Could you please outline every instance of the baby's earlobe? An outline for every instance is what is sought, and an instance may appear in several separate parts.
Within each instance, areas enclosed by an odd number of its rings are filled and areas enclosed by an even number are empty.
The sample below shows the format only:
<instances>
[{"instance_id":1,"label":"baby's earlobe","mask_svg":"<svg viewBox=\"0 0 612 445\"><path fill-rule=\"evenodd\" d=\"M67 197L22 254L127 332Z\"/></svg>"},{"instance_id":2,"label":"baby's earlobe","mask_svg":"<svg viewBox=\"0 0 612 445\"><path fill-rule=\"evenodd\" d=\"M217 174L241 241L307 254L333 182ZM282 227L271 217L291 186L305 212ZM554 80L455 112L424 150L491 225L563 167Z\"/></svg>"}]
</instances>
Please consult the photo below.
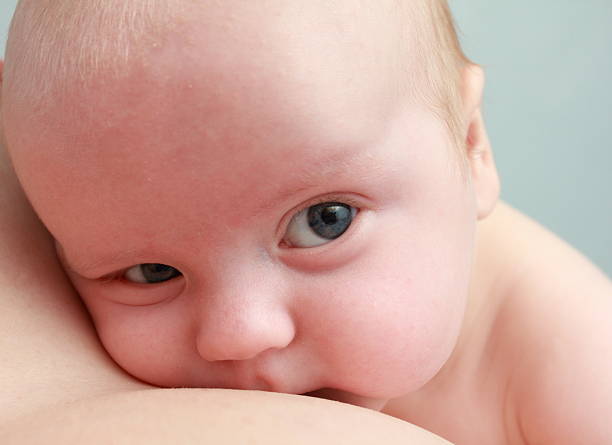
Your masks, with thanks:
<instances>
[{"instance_id":1,"label":"baby's earlobe","mask_svg":"<svg viewBox=\"0 0 612 445\"><path fill-rule=\"evenodd\" d=\"M485 154L485 151L478 148L475 148L468 150L468 153L470 160L481 160Z\"/></svg>"}]
</instances>

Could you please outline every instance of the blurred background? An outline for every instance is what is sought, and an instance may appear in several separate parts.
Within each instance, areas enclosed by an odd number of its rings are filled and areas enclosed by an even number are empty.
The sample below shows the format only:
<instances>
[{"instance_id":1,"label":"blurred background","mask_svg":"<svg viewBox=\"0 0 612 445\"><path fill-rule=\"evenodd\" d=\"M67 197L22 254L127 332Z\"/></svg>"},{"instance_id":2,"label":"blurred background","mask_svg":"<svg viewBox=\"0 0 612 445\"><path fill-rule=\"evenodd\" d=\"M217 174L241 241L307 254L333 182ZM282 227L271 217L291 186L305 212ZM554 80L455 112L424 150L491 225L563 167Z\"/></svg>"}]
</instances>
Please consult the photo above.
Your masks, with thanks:
<instances>
[{"instance_id":1,"label":"blurred background","mask_svg":"<svg viewBox=\"0 0 612 445\"><path fill-rule=\"evenodd\" d=\"M608 274L612 277L612 0L516 0L509 2L482 0L450 0L466 54L475 62L483 66L487 75L484 112L502 184L502 198L534 218L586 254Z\"/></svg>"},{"instance_id":2,"label":"blurred background","mask_svg":"<svg viewBox=\"0 0 612 445\"><path fill-rule=\"evenodd\" d=\"M502 184L502 199L531 216L587 255L610 276L612 276L612 0L606 0L515 0L511 2L494 2L490 0L450 0L466 55L485 68L487 79L484 110ZM0 49L3 53L9 23L17 0L0 0Z\"/></svg>"}]
</instances>

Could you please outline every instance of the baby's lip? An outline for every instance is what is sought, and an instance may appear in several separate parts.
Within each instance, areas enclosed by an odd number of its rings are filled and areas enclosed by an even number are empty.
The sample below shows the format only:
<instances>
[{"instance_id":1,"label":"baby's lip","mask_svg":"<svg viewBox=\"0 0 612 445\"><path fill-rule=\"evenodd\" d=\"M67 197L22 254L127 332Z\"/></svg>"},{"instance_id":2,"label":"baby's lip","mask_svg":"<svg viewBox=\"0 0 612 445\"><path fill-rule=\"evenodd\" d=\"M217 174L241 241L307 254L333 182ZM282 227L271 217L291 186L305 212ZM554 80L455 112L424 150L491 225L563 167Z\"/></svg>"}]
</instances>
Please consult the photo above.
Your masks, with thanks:
<instances>
[{"instance_id":1,"label":"baby's lip","mask_svg":"<svg viewBox=\"0 0 612 445\"><path fill-rule=\"evenodd\" d=\"M327 398L325 397L324 397L322 392L326 389L324 388L320 388L316 390L303 393L300 394L300 395L309 397L322 398Z\"/></svg>"},{"instance_id":2,"label":"baby's lip","mask_svg":"<svg viewBox=\"0 0 612 445\"><path fill-rule=\"evenodd\" d=\"M219 363L218 375L219 379L216 384L230 389L255 390L298 395L312 391L322 386L320 381L308 371L294 367L284 361L276 360L276 357L271 354L266 357L265 353L256 358L249 360Z\"/></svg>"},{"instance_id":3,"label":"baby's lip","mask_svg":"<svg viewBox=\"0 0 612 445\"><path fill-rule=\"evenodd\" d=\"M332 388L322 388L320 389L302 394L302 395L312 397L330 400L379 411L383 408L387 401L383 399L379 399L360 395L345 391Z\"/></svg>"},{"instance_id":4,"label":"baby's lip","mask_svg":"<svg viewBox=\"0 0 612 445\"><path fill-rule=\"evenodd\" d=\"M245 369L246 370L238 370L232 375L230 380L225 381L223 387L230 389L252 390L291 394L301 394L313 387L308 388L303 385L297 384L298 382L291 382L271 372L266 372L262 370L253 372Z\"/></svg>"},{"instance_id":5,"label":"baby's lip","mask_svg":"<svg viewBox=\"0 0 612 445\"><path fill-rule=\"evenodd\" d=\"M328 400L339 401L336 396L336 390L329 388L319 388L319 389L301 394L301 395L311 397L319 398Z\"/></svg>"}]
</instances>

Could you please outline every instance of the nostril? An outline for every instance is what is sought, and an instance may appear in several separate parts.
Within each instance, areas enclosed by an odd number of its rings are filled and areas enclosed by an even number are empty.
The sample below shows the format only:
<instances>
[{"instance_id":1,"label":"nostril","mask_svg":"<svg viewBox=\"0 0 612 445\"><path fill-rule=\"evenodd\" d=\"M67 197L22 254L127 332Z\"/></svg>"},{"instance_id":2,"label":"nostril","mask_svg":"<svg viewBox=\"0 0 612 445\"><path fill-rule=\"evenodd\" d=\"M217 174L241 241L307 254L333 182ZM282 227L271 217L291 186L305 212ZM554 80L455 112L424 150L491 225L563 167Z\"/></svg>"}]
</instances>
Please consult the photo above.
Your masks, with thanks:
<instances>
[{"instance_id":1,"label":"nostril","mask_svg":"<svg viewBox=\"0 0 612 445\"><path fill-rule=\"evenodd\" d=\"M197 339L197 350L200 356L207 361L212 362L235 361L244 361L251 360L264 353L284 349L292 343L294 336L294 330L292 325L283 327L277 324L272 326L266 326L262 329L257 329L253 325L248 333L239 333L234 330L228 332L220 329L215 332L208 329L202 329Z\"/></svg>"},{"instance_id":2,"label":"nostril","mask_svg":"<svg viewBox=\"0 0 612 445\"><path fill-rule=\"evenodd\" d=\"M201 357L210 362L230 362L250 360L255 357L261 352L259 348L252 345L247 345L241 346L235 341L228 345L228 342L212 341L206 341L198 342L198 351Z\"/></svg>"}]
</instances>

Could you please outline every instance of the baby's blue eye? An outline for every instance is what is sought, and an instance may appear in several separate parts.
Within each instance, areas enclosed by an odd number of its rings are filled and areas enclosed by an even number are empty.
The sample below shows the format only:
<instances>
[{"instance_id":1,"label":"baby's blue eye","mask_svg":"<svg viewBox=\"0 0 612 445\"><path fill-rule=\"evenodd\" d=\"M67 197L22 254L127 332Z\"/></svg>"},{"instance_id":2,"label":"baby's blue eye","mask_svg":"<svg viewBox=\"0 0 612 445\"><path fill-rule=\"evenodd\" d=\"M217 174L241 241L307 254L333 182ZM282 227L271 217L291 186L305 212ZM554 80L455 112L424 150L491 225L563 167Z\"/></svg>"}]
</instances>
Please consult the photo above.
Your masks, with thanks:
<instances>
[{"instance_id":1,"label":"baby's blue eye","mask_svg":"<svg viewBox=\"0 0 612 445\"><path fill-rule=\"evenodd\" d=\"M313 247L324 244L341 236L349 227L358 210L346 204L338 202L326 202L315 205L301 211L294 216L289 224L284 240L290 247Z\"/></svg>"},{"instance_id":2,"label":"baby's blue eye","mask_svg":"<svg viewBox=\"0 0 612 445\"><path fill-rule=\"evenodd\" d=\"M170 266L156 263L146 263L137 265L130 268L124 273L124 277L129 281L144 284L153 284L167 281L174 278L182 275L180 271Z\"/></svg>"}]
</instances>

